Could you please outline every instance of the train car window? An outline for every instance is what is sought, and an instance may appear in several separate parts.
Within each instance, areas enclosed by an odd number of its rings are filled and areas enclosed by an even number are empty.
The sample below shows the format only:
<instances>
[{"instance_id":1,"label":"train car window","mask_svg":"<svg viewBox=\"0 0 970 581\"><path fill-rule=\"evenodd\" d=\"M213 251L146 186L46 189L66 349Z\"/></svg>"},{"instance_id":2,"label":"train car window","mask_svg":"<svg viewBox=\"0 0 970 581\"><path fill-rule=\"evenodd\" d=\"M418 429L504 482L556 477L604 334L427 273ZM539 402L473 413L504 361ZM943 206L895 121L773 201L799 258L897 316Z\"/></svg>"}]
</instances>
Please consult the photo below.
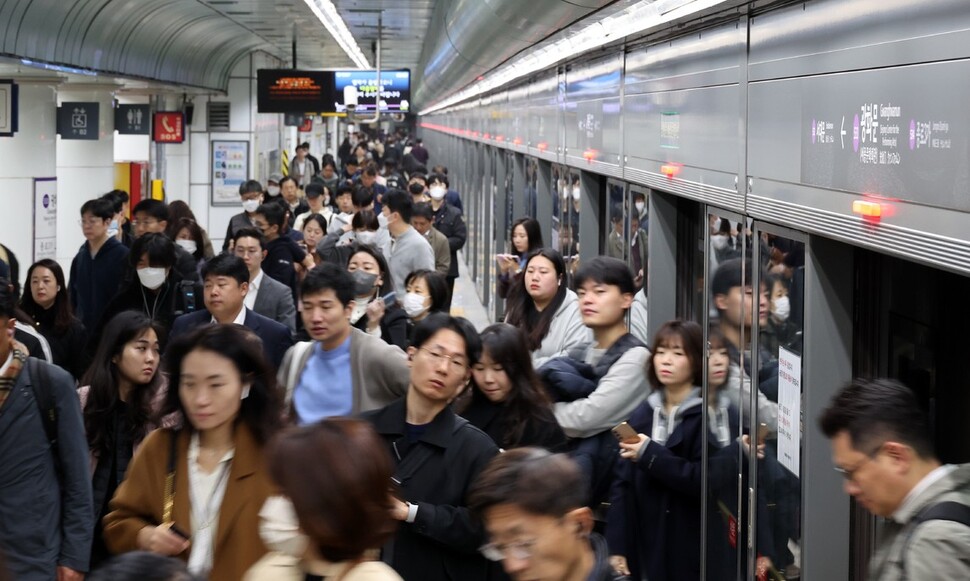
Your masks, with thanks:
<instances>
[{"instance_id":1,"label":"train car window","mask_svg":"<svg viewBox=\"0 0 970 581\"><path fill-rule=\"evenodd\" d=\"M626 259L634 275L634 280L637 290L633 304L630 310L630 321L629 325L631 333L646 343L650 343L647 324L647 270L649 253L648 248L648 214L649 210L647 200L648 194L646 190L631 186L627 188L624 204L625 213L624 227L625 237L623 242Z\"/></svg>"},{"instance_id":2,"label":"train car window","mask_svg":"<svg viewBox=\"0 0 970 581\"><path fill-rule=\"evenodd\" d=\"M526 179L525 206L527 216L538 220L537 200L538 194L538 159L529 157L526 161Z\"/></svg>"},{"instance_id":3,"label":"train car window","mask_svg":"<svg viewBox=\"0 0 970 581\"><path fill-rule=\"evenodd\" d=\"M567 189L567 181L566 168L557 164L552 164L552 182L554 190L549 193L552 199L552 228L550 235L549 246L560 251L562 247L560 242L562 229L561 216L564 198L569 196L569 189Z\"/></svg>"},{"instance_id":4,"label":"train car window","mask_svg":"<svg viewBox=\"0 0 970 581\"><path fill-rule=\"evenodd\" d=\"M580 242L580 213L581 195L580 176L578 172L571 172L564 168L564 177L560 192L560 205L561 213L560 218L559 247L566 264L571 286L572 277L579 265Z\"/></svg>"},{"instance_id":5,"label":"train car window","mask_svg":"<svg viewBox=\"0 0 970 581\"><path fill-rule=\"evenodd\" d=\"M607 211L602 229L603 239L601 245L606 255L626 262L629 254L629 225L627 217L629 213L625 197L625 184L612 180L607 180Z\"/></svg>"}]
</instances>

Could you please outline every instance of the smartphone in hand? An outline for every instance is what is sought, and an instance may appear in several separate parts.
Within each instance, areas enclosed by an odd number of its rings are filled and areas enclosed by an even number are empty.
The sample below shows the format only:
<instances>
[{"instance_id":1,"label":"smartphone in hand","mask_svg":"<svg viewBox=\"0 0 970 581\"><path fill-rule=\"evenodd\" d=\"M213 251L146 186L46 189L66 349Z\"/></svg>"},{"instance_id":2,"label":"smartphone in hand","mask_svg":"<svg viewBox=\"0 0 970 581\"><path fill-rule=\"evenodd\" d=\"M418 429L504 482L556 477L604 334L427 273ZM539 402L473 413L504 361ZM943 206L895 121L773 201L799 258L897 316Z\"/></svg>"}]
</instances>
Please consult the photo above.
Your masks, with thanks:
<instances>
[{"instance_id":1,"label":"smartphone in hand","mask_svg":"<svg viewBox=\"0 0 970 581\"><path fill-rule=\"evenodd\" d=\"M627 422L623 422L616 426L611 430L615 438L622 443L632 444L639 441L639 436L636 430L634 430Z\"/></svg>"}]
</instances>

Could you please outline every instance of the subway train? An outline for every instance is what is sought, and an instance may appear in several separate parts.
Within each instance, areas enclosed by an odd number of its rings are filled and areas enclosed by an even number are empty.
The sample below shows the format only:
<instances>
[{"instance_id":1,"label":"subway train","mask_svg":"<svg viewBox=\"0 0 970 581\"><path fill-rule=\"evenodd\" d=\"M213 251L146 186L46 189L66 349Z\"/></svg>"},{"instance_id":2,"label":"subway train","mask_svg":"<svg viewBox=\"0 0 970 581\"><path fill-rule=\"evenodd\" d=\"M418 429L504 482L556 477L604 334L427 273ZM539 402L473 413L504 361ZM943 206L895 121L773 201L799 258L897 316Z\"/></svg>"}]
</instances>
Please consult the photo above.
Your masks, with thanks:
<instances>
[{"instance_id":1,"label":"subway train","mask_svg":"<svg viewBox=\"0 0 970 581\"><path fill-rule=\"evenodd\" d=\"M782 470L778 477L757 476L757 462L739 470L736 488L719 508L756 542L737 544L729 570L707 550L705 578L753 578L760 561L758 527L773 522L776 578L861 579L876 540L875 520L847 497L815 419L835 391L854 376L894 376L913 388L930 411L937 452L944 462L970 461L970 384L961 347L970 319L962 302L970 290L970 109L970 12L963 1L822 0L813 2L750 3L606 47L478 95L424 112L418 123L432 157L452 169L465 205L470 239L464 253L480 297L496 321L503 317L503 301L496 295L496 254L509 253L510 227L521 216L539 220L545 244L561 250L571 268L596 255L609 254L636 263L631 249L642 235L649 251L642 266L649 335L671 317L697 320L712 334L749 333L758 347L734 353L742 367L772 385L773 413L755 393L741 403L742 412L772 425L769 450ZM713 299L712 278L722 263L740 257L757 295L742 301L740 318ZM708 534L719 528L717 511L705 510Z\"/></svg>"}]
</instances>

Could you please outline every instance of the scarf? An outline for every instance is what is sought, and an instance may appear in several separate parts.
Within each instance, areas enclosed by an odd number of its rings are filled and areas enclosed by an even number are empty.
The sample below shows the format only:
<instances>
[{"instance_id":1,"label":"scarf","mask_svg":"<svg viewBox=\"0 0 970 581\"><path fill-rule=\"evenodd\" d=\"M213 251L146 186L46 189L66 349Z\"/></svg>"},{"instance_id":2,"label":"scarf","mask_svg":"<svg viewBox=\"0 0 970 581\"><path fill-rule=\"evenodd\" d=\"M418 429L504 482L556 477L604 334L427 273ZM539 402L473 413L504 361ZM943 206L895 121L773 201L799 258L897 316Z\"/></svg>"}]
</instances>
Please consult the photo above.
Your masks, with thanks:
<instances>
[{"instance_id":1,"label":"scarf","mask_svg":"<svg viewBox=\"0 0 970 581\"><path fill-rule=\"evenodd\" d=\"M16 382L29 354L27 348L21 343L13 339L11 343L12 357L10 364L0 377L0 407L2 407Z\"/></svg>"}]
</instances>

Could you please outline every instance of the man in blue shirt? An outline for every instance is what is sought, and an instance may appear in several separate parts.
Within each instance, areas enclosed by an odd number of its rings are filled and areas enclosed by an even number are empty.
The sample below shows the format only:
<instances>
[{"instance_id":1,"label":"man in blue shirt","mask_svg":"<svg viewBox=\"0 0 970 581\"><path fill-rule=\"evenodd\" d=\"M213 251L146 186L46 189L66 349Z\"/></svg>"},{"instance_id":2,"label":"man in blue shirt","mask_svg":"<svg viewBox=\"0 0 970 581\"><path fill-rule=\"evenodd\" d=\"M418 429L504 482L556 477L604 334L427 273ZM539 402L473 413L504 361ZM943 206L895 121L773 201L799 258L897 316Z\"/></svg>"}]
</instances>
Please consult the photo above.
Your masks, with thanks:
<instances>
[{"instance_id":1,"label":"man in blue shirt","mask_svg":"<svg viewBox=\"0 0 970 581\"><path fill-rule=\"evenodd\" d=\"M355 305L354 281L346 270L330 263L324 263L310 270L301 285L302 316L305 328L313 341L298 343L287 352L279 371L279 383L286 388L287 398L295 423L310 424L329 417L351 415L385 406L405 394L409 380L409 371L405 354L397 347L353 327L349 320Z\"/></svg>"}]
</instances>

